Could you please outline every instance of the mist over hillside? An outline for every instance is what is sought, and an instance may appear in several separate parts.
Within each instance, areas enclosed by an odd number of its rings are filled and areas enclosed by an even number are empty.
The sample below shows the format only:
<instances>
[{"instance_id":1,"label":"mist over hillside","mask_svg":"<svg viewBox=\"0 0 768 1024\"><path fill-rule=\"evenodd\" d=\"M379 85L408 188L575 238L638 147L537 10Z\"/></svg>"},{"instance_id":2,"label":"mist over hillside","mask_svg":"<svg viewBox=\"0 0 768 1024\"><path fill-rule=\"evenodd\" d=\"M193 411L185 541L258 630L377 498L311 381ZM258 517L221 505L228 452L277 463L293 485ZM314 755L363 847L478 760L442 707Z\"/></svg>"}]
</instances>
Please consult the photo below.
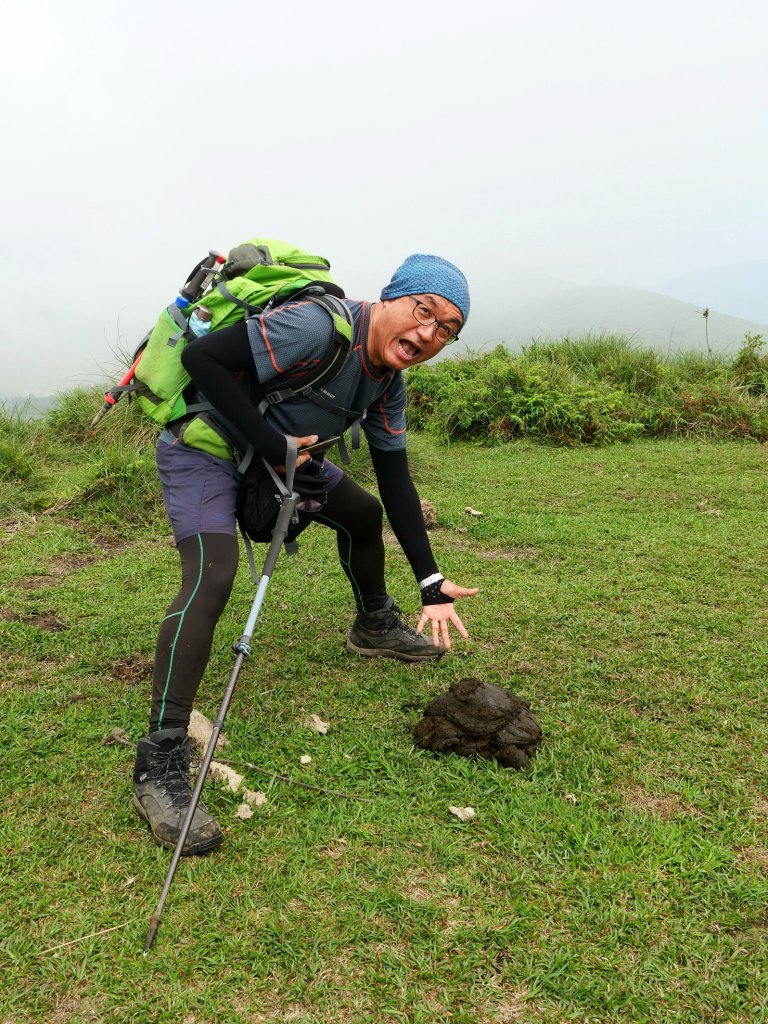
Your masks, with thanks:
<instances>
[{"instance_id":1,"label":"mist over hillside","mask_svg":"<svg viewBox=\"0 0 768 1024\"><path fill-rule=\"evenodd\" d=\"M59 396L53 395L39 397L26 395L13 395L0 393L0 410L9 414L14 414L26 420L36 419L42 416L56 405Z\"/></svg>"},{"instance_id":2,"label":"mist over hillside","mask_svg":"<svg viewBox=\"0 0 768 1024\"><path fill-rule=\"evenodd\" d=\"M726 315L711 307L706 322L702 314L702 308L655 292L625 287L564 288L520 305L510 305L501 313L487 314L481 305L469 321L462 340L470 350L486 349L503 342L510 348L519 348L534 339L577 338L589 334L614 333L624 335L639 345L656 348L661 353L688 350L706 351L707 341L714 352L729 353L739 347L746 333L768 334L768 323Z\"/></svg>"},{"instance_id":3,"label":"mist over hillside","mask_svg":"<svg viewBox=\"0 0 768 1024\"><path fill-rule=\"evenodd\" d=\"M677 299L703 307L713 307L729 315L748 318L763 323L768 323L768 259L747 261L690 272L676 276L659 284L656 290Z\"/></svg>"},{"instance_id":4,"label":"mist over hillside","mask_svg":"<svg viewBox=\"0 0 768 1024\"><path fill-rule=\"evenodd\" d=\"M708 341L713 352L728 354L738 349L747 333L764 335L768 340L768 314L764 320L742 318L724 313L712 302L706 322L702 315L704 308L654 291L628 287L576 287L572 283L547 274L510 268L503 282L489 278L472 288L472 303L470 319L458 345L447 349L440 358L451 357L462 351L486 351L501 342L514 351L536 339L579 338L589 334L615 333L625 336L639 346L651 347L662 353L672 353L682 350L706 351ZM381 288L358 273L346 290L350 297L368 296L375 299ZM105 367L89 377L63 382L59 390L67 390L79 384L91 385L119 377L118 371ZM14 390L12 383L0 391L0 401L7 406L19 406L31 400L21 387ZM35 391L29 412L37 416L54 402L40 389ZM117 366L119 361L114 350L111 361ZM132 351L133 345L123 344L125 351ZM110 354L105 344L105 356Z\"/></svg>"}]
</instances>

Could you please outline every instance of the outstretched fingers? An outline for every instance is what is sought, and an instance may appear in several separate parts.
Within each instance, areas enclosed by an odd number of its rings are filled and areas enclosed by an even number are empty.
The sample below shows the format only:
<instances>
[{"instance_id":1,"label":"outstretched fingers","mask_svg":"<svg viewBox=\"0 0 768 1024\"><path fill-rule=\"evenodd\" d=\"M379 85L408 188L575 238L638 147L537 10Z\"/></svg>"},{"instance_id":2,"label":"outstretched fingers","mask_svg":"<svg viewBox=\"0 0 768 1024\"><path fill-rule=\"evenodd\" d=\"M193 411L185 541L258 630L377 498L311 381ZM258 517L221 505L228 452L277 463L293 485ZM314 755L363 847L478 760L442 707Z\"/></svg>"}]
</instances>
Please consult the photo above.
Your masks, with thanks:
<instances>
[{"instance_id":1,"label":"outstretched fingers","mask_svg":"<svg viewBox=\"0 0 768 1024\"><path fill-rule=\"evenodd\" d=\"M464 639L468 639L468 633L452 604L441 604L424 606L417 627L417 632L422 633L427 623L431 623L431 631L432 641L435 646L442 644L447 650L451 648L450 625L452 623Z\"/></svg>"}]
</instances>

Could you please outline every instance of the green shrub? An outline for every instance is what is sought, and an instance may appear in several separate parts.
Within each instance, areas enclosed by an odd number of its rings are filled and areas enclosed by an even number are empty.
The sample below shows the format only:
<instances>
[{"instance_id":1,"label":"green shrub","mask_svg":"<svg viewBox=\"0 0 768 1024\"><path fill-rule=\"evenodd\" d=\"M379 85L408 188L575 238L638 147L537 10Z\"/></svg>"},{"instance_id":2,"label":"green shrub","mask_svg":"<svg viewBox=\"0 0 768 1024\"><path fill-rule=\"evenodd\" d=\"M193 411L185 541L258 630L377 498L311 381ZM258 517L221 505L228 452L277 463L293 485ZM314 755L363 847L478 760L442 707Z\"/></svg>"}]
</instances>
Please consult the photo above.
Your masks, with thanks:
<instances>
[{"instance_id":1,"label":"green shrub","mask_svg":"<svg viewBox=\"0 0 768 1024\"><path fill-rule=\"evenodd\" d=\"M667 403L649 407L647 419L650 434L659 436L670 435L716 438L754 438L760 440L768 439L768 401L751 399L745 389L730 381L725 380L718 383L693 384L671 397Z\"/></svg>"},{"instance_id":2,"label":"green shrub","mask_svg":"<svg viewBox=\"0 0 768 1024\"><path fill-rule=\"evenodd\" d=\"M595 379L582 382L564 360L534 362L514 356L500 346L488 355L441 362L433 367L419 366L410 371L407 378L410 399L409 418L416 428L428 429L445 438L483 439L502 441L525 434L563 444L601 444L634 438L642 431L642 426L633 421L632 409L622 393L608 382Z\"/></svg>"},{"instance_id":3,"label":"green shrub","mask_svg":"<svg viewBox=\"0 0 768 1024\"><path fill-rule=\"evenodd\" d=\"M765 351L765 341L762 335L747 333L744 342L733 360L732 369L737 380L742 384L749 394L756 395L765 395L768 391L768 355Z\"/></svg>"},{"instance_id":4,"label":"green shrub","mask_svg":"<svg viewBox=\"0 0 768 1024\"><path fill-rule=\"evenodd\" d=\"M768 360L761 352L762 339L750 336L734 362L690 352L664 358L653 350L634 347L626 338L604 336L533 343L516 356L501 346L486 354L462 356L429 366L422 364L408 371L409 421L414 428L428 430L445 439L475 439L493 443L524 435L559 444L604 444L646 436L752 437L761 440L768 438L768 404L765 400Z\"/></svg>"},{"instance_id":5,"label":"green shrub","mask_svg":"<svg viewBox=\"0 0 768 1024\"><path fill-rule=\"evenodd\" d=\"M103 401L103 393L95 388L86 389L78 387L69 392L58 394L55 406L47 412L44 418L45 425L61 444L86 444L97 443L97 437L90 429L90 424Z\"/></svg>"}]
</instances>

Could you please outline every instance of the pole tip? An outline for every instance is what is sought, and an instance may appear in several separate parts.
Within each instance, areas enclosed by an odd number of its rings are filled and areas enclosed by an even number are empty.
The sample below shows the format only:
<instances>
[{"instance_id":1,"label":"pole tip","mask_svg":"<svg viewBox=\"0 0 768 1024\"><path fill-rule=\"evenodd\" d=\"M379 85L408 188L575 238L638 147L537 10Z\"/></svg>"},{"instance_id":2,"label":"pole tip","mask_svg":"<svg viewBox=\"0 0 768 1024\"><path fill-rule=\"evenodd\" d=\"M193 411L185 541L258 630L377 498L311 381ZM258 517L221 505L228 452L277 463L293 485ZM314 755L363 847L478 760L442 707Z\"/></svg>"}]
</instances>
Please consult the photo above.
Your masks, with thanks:
<instances>
[{"instance_id":1,"label":"pole tip","mask_svg":"<svg viewBox=\"0 0 768 1024\"><path fill-rule=\"evenodd\" d=\"M150 924L146 938L143 951L143 955L146 956L154 941L158 928L159 922L153 918Z\"/></svg>"},{"instance_id":2,"label":"pole tip","mask_svg":"<svg viewBox=\"0 0 768 1024\"><path fill-rule=\"evenodd\" d=\"M93 429L100 421L109 409L111 407L105 402L102 407L93 419L90 424L89 429Z\"/></svg>"}]
</instances>

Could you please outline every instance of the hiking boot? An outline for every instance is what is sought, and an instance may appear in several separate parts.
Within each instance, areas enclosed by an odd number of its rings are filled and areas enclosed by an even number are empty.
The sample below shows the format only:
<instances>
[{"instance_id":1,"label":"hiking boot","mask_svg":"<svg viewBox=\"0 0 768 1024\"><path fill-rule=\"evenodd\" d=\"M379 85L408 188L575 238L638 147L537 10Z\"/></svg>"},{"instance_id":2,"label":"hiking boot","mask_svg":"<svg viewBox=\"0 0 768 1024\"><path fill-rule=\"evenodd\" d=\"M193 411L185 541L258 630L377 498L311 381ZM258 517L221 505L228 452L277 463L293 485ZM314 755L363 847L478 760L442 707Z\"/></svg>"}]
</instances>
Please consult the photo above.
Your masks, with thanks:
<instances>
[{"instance_id":1,"label":"hiking boot","mask_svg":"<svg viewBox=\"0 0 768 1024\"><path fill-rule=\"evenodd\" d=\"M367 657L383 657L396 658L407 661L420 661L437 660L446 652L444 647L434 645L424 636L411 627L401 618L403 614L390 597L382 609L366 614L358 613L347 640L347 650Z\"/></svg>"},{"instance_id":2,"label":"hiking boot","mask_svg":"<svg viewBox=\"0 0 768 1024\"><path fill-rule=\"evenodd\" d=\"M133 804L138 814L149 823L155 842L168 849L175 849L191 801L192 789L189 779L189 741L184 728L158 730L139 740L133 778L134 784ZM196 808L182 853L186 855L204 854L220 845L224 839L218 823L200 801Z\"/></svg>"}]
</instances>

